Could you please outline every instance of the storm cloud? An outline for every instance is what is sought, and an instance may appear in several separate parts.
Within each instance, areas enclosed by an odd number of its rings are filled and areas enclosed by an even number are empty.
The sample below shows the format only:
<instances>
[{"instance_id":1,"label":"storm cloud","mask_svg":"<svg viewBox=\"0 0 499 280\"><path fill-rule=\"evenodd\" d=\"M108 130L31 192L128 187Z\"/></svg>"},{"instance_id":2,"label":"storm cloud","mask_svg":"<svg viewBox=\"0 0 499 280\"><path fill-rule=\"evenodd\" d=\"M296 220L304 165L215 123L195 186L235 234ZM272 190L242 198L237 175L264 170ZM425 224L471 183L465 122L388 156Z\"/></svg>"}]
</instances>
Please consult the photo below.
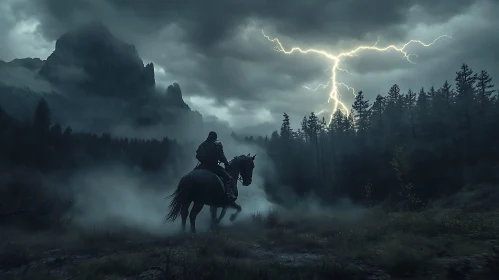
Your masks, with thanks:
<instances>
[{"instance_id":1,"label":"storm cloud","mask_svg":"<svg viewBox=\"0 0 499 280\"><path fill-rule=\"evenodd\" d=\"M91 20L101 20L119 37L128 42L135 44L142 58L147 62L154 62L157 82L164 85L179 82L189 106L205 115L213 115L239 129L274 123L278 126L283 112L288 112L296 124L305 113L331 108L326 102L328 90L308 91L302 87L328 82L331 61L317 55L284 55L273 50L274 45L262 37L262 28L270 37L278 37L287 47L296 45L306 48L320 48L336 54L362 44L371 45L379 39L378 45L401 44L410 39L418 39L429 42L441 34L451 35L453 39L443 39L428 49L412 45L409 51L418 55L414 64L409 63L399 54L392 52L387 53L363 52L356 57L344 59L341 66L353 74L340 73L338 78L359 90L363 90L371 101L377 94L383 94L396 82L403 90L440 85L446 80L453 81L455 73L464 61L476 70L486 69L494 77L499 77L499 31L499 2L491 0L389 0L367 1L355 0L267 1L219 0L215 1L103 0L8 0L0 4L0 59L8 60L20 56L39 56L44 60L48 54L47 50L62 33L73 27ZM343 99L349 107L354 95L343 89Z\"/></svg>"}]
</instances>

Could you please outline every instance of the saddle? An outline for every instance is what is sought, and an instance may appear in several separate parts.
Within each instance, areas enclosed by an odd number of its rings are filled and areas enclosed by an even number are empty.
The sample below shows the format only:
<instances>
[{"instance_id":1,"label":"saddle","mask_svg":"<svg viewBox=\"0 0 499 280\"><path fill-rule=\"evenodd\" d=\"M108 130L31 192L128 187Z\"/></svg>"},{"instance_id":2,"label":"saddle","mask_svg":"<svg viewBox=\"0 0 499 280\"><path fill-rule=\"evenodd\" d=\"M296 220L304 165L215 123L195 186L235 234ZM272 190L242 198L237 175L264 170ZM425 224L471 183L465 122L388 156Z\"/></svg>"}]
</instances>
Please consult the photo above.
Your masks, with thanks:
<instances>
[{"instance_id":1,"label":"saddle","mask_svg":"<svg viewBox=\"0 0 499 280\"><path fill-rule=\"evenodd\" d=\"M230 199L234 201L235 201L236 198L233 193L233 189L232 185L234 179L227 173L227 178L225 178L209 168L208 168L202 164L198 164L194 169L195 170L200 170L200 169L209 171L217 177L221 183L223 191L228 197ZM223 172L226 172L224 169Z\"/></svg>"}]
</instances>

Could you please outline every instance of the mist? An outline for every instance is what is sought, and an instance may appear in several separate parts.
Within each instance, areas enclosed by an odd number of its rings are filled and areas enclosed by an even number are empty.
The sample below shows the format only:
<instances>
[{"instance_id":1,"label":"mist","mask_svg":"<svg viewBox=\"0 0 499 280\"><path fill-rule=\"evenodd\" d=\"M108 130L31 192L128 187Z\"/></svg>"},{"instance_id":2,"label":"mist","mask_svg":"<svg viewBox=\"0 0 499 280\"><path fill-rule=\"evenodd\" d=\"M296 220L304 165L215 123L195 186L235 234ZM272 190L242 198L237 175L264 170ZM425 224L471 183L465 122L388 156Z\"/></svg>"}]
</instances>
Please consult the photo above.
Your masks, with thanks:
<instances>
[{"instance_id":1,"label":"mist","mask_svg":"<svg viewBox=\"0 0 499 280\"><path fill-rule=\"evenodd\" d=\"M48 82L44 80L37 77L37 72L23 67L17 67L0 67L0 83L10 86L24 88L28 88L33 91L38 92L52 92L56 89Z\"/></svg>"},{"instance_id":2,"label":"mist","mask_svg":"<svg viewBox=\"0 0 499 280\"><path fill-rule=\"evenodd\" d=\"M197 138L187 142L180 142L186 151L191 151L188 156L175 163L177 168L169 166L156 174L145 173L141 170L132 168L119 163L96 166L80 170L70 178L70 187L74 194L75 205L68 215L72 215L74 226L86 231L105 231L128 230L137 231L158 236L168 236L178 234L180 230L180 218L174 222L165 221L165 215L169 212L170 195L174 192L181 177L187 174L196 166L195 151L197 147L206 137L207 133L199 133ZM229 161L236 156L248 154L256 155L252 185L244 186L238 183L239 195L237 202L243 209L237 221L243 221L251 218L252 214L261 213L267 213L276 208L275 204L269 201L264 189L265 176L270 176L271 163L263 150L255 145L241 143L230 137L230 130L220 124L214 125L205 125L204 131L216 129L219 139L223 144L225 153ZM201 231L209 230L210 220L209 206L205 206L198 217L197 222ZM160 134L162 130L149 130L149 135ZM227 216L221 223L226 226L231 226ZM236 210L228 209L228 214Z\"/></svg>"}]
</instances>

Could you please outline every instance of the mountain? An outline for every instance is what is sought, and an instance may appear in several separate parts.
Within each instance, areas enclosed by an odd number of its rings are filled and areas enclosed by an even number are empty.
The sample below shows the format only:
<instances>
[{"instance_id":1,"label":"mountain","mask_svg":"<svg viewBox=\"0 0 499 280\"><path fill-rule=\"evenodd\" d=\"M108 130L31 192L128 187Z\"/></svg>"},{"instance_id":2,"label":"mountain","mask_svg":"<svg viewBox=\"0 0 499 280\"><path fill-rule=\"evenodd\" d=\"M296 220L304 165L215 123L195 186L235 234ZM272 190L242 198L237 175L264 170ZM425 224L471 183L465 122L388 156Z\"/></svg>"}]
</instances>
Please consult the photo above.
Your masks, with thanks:
<instances>
[{"instance_id":1,"label":"mountain","mask_svg":"<svg viewBox=\"0 0 499 280\"><path fill-rule=\"evenodd\" d=\"M37 103L42 97L46 99L52 110L54 120L63 125L69 125L78 130L84 130L98 133L118 131L122 134L124 130L136 135L142 129L149 129L155 126L161 126L166 136L173 131L190 134L202 125L202 115L190 109L183 99L180 87L176 82L165 89L159 89L155 82L154 64L150 63L145 66L134 45L122 41L114 36L107 27L100 22L92 22L71 30L60 37L56 42L54 51L45 61L37 58L16 59L9 62L0 61L0 105L8 114L21 119L30 118Z\"/></svg>"},{"instance_id":2,"label":"mountain","mask_svg":"<svg viewBox=\"0 0 499 280\"><path fill-rule=\"evenodd\" d=\"M75 88L96 95L109 97L132 98L155 89L154 65L151 63L144 66L143 62L134 46L119 40L100 22L88 24L64 34L57 40L54 52L48 58L38 73L54 85L63 88Z\"/></svg>"}]
</instances>

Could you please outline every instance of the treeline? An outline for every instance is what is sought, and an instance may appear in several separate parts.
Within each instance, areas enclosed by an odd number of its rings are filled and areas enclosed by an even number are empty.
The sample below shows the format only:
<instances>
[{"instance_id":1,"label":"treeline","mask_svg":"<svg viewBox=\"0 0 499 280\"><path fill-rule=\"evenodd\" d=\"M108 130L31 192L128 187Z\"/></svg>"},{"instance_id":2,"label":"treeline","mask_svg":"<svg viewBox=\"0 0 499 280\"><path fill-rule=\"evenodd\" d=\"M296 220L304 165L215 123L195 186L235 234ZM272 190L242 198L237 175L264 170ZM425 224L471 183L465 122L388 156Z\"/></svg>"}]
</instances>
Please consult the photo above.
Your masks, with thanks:
<instances>
[{"instance_id":1,"label":"treeline","mask_svg":"<svg viewBox=\"0 0 499 280\"><path fill-rule=\"evenodd\" d=\"M31 168L47 173L61 169L69 170L104 162L118 161L126 164L140 167L143 171L158 171L178 155L179 145L176 141L165 138L161 140L151 140L120 138L114 138L107 134L100 135L89 133L73 133L71 127L63 128L58 124L52 124L50 108L43 98L38 104L32 120L23 122L12 118L0 107L0 165L3 169L16 167Z\"/></svg>"},{"instance_id":2,"label":"treeline","mask_svg":"<svg viewBox=\"0 0 499 280\"><path fill-rule=\"evenodd\" d=\"M170 171L175 173L177 169L181 169L182 153L183 149L176 141L165 138L161 140L148 140L120 138L114 138L107 134L99 135L88 133L75 133L68 127L63 129L60 125L52 123L50 109L46 101L42 99L37 106L33 119L29 121L20 121L11 117L0 108L0 225L9 224L39 228L62 226L69 221L66 218L74 202L72 191L67 186L67 181L75 171L87 167L97 167L117 163L131 167L137 167L146 172ZM51 179L57 180L56 185Z\"/></svg>"},{"instance_id":3,"label":"treeline","mask_svg":"<svg viewBox=\"0 0 499 280\"><path fill-rule=\"evenodd\" d=\"M416 209L424 206L428 200L454 193L467 184L498 183L499 179L499 101L494 89L492 79L486 71L476 73L464 63L455 76L455 85L451 86L446 80L441 87L422 88L417 92L410 90L403 94L397 84L393 85L386 96L378 95L374 101L367 100L361 90L357 95L349 115L341 111L336 111L330 124L313 113L303 119L299 129L291 129L289 117L286 113L280 131L275 131L270 138L245 138L265 147L277 167L278 182L267 181L267 190L272 194L280 183L290 186L296 194L303 196L313 193L327 202L346 195L355 201L371 204L387 201L397 202L398 207Z\"/></svg>"}]
</instances>

